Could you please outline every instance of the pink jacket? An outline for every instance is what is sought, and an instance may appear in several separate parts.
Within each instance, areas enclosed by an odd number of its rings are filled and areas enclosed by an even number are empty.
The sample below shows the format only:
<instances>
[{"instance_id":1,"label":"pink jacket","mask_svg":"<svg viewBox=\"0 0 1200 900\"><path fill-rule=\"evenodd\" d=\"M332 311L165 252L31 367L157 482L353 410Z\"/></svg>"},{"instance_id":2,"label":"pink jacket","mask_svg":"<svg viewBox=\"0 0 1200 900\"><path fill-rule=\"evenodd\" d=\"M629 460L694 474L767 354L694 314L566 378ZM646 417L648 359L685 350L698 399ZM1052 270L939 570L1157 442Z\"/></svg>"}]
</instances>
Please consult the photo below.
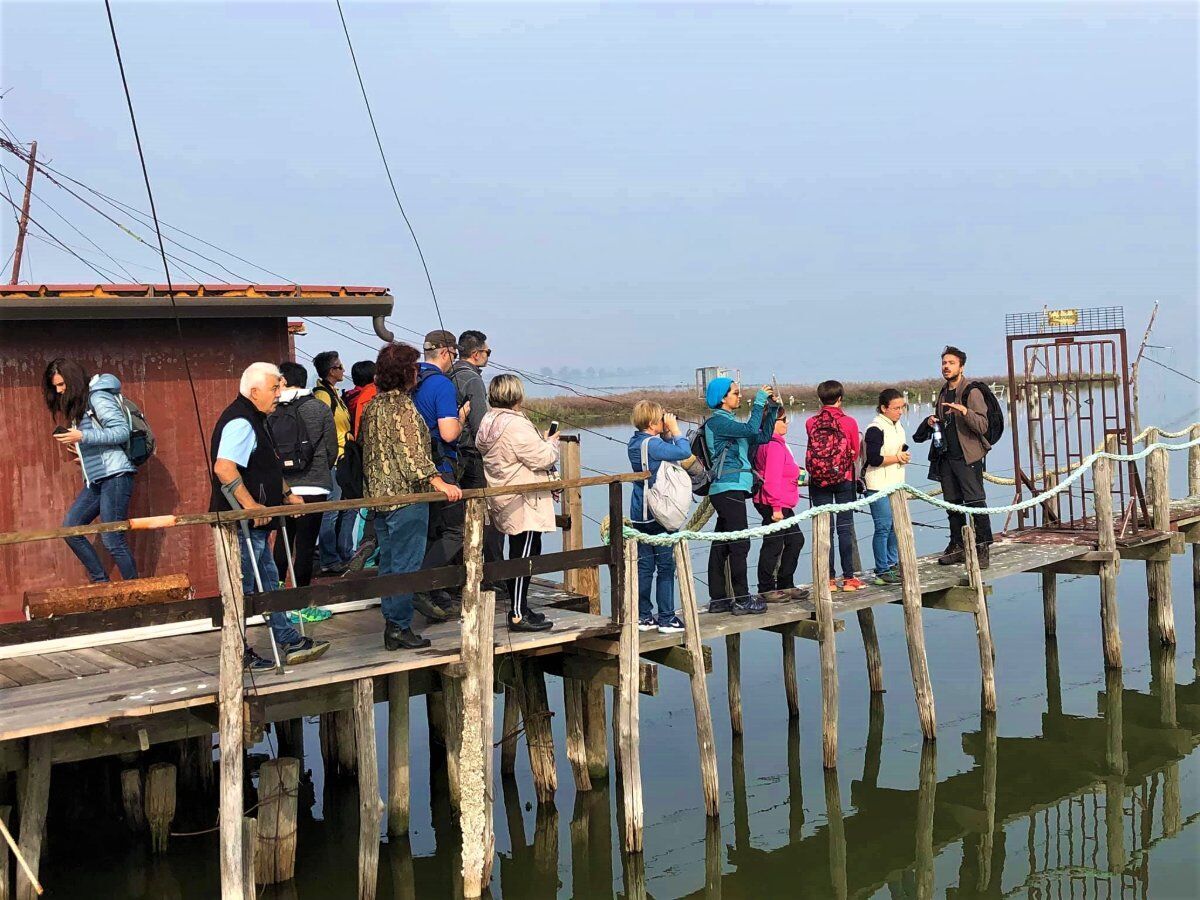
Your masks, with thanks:
<instances>
[{"instance_id":1,"label":"pink jacket","mask_svg":"<svg viewBox=\"0 0 1200 900\"><path fill-rule=\"evenodd\" d=\"M798 504L799 496L798 483L800 468L783 435L774 434L768 442L757 449L755 457L755 469L762 479L762 485L753 498L756 504L770 506L773 510L794 509Z\"/></svg>"},{"instance_id":2,"label":"pink jacket","mask_svg":"<svg viewBox=\"0 0 1200 900\"><path fill-rule=\"evenodd\" d=\"M490 487L536 483L552 480L551 471L558 462L557 442L545 440L530 420L522 413L507 409L497 408L489 411L481 421L475 443L483 457L486 479ZM549 532L555 530L555 508L551 492L547 490L524 494L489 497L487 503L492 523L502 534L513 535L528 531Z\"/></svg>"}]
</instances>

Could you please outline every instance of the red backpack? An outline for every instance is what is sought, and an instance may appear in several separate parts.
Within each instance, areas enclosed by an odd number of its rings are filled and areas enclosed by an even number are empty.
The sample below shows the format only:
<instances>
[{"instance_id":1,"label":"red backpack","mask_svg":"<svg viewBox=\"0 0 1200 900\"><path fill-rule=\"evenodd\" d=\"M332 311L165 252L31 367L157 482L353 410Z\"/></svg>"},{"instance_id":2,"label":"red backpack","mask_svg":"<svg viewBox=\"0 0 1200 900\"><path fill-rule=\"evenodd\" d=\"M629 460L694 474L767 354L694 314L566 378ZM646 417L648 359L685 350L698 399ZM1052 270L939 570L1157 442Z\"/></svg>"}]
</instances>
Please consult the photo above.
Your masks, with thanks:
<instances>
[{"instance_id":1,"label":"red backpack","mask_svg":"<svg viewBox=\"0 0 1200 900\"><path fill-rule=\"evenodd\" d=\"M850 441L834 416L829 410L823 410L813 419L808 432L808 441L805 466L808 472L810 484L819 487L828 487L845 481L854 460L854 453Z\"/></svg>"}]
</instances>

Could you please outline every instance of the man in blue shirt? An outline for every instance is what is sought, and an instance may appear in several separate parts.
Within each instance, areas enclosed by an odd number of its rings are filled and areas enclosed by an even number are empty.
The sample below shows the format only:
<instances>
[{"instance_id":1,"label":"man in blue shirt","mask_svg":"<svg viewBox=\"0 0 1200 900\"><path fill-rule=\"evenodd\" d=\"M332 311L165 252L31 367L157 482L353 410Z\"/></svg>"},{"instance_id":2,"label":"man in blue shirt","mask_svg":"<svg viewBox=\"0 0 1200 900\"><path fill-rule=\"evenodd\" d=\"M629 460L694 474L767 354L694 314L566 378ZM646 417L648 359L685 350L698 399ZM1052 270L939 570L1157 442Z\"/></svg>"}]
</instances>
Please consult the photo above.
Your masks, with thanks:
<instances>
[{"instance_id":1,"label":"man in blue shirt","mask_svg":"<svg viewBox=\"0 0 1200 900\"><path fill-rule=\"evenodd\" d=\"M423 343L424 361L419 364L418 382L413 394L414 404L430 431L432 459L446 482L455 484L459 482L457 441L462 431L462 424L471 410L469 400L459 409L456 388L448 375L457 356L457 340L452 332L436 329L426 335ZM461 556L466 508L462 501L454 502L443 501L430 504L427 548L421 569L435 568L455 564ZM459 613L461 603L444 589L430 595L417 593L414 598L414 606L431 621L443 621Z\"/></svg>"}]
</instances>

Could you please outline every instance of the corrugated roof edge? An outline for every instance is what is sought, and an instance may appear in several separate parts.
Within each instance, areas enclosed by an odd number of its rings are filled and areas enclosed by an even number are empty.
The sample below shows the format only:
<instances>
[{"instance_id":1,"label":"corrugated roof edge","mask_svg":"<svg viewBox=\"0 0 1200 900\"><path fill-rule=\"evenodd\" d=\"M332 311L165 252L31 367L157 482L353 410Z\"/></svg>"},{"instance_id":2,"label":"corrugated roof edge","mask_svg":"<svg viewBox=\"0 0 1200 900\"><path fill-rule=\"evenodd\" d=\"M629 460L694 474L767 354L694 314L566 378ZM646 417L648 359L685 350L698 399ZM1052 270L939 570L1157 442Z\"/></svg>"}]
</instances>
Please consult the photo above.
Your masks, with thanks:
<instances>
[{"instance_id":1,"label":"corrugated roof edge","mask_svg":"<svg viewBox=\"0 0 1200 900\"><path fill-rule=\"evenodd\" d=\"M244 284L180 284L169 287L164 284L0 284L0 296L45 298L59 296L67 298L125 296L163 297L172 295L176 297L201 296L245 296L250 297L279 296L305 297L372 296L387 295L387 287L328 285L266 285Z\"/></svg>"}]
</instances>

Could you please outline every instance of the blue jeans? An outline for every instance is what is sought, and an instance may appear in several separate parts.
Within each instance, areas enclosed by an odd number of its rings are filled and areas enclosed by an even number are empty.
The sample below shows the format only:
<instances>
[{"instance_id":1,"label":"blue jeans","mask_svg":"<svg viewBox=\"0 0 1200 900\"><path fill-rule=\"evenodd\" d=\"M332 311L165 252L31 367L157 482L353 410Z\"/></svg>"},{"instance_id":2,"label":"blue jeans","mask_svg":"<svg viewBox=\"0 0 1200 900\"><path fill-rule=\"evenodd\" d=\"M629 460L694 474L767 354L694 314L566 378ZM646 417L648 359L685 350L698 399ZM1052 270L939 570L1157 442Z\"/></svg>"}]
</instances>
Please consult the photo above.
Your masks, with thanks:
<instances>
[{"instance_id":1,"label":"blue jeans","mask_svg":"<svg viewBox=\"0 0 1200 900\"><path fill-rule=\"evenodd\" d=\"M428 504L419 503L404 506L386 513L377 512L374 519L378 549L378 571L380 575L399 574L414 572L420 569L426 548L429 508ZM381 597L382 612L386 622L404 628L410 628L413 615L413 594L409 592Z\"/></svg>"},{"instance_id":2,"label":"blue jeans","mask_svg":"<svg viewBox=\"0 0 1200 900\"><path fill-rule=\"evenodd\" d=\"M872 543L876 574L882 574L898 565L898 544L893 525L893 517L889 498L884 497L871 502L870 509L874 524L874 531ZM867 490L864 495L871 496L879 492Z\"/></svg>"},{"instance_id":3,"label":"blue jeans","mask_svg":"<svg viewBox=\"0 0 1200 900\"><path fill-rule=\"evenodd\" d=\"M329 568L350 560L353 555L354 532L357 514L356 510L325 512L322 517L319 535L320 563L322 568ZM331 472L331 491L326 500L333 501L342 499L342 492L336 476L336 467Z\"/></svg>"},{"instance_id":4,"label":"blue jeans","mask_svg":"<svg viewBox=\"0 0 1200 900\"><path fill-rule=\"evenodd\" d=\"M67 527L91 524L98 516L103 524L127 519L134 479L134 473L122 473L105 478L83 487L68 511L63 523ZM92 583L108 582L109 578L88 536L78 535L64 539L83 565ZM112 557L124 579L138 579L136 566L124 532L100 534L101 541Z\"/></svg>"},{"instance_id":5,"label":"blue jeans","mask_svg":"<svg viewBox=\"0 0 1200 900\"><path fill-rule=\"evenodd\" d=\"M269 531L251 528L250 533L250 543L253 547L259 575L265 591L275 590L279 585L279 575L268 540ZM268 619L276 644L281 646L295 644L303 638L290 623L285 612L274 612L269 614ZM239 542L242 571L242 585L244 594L249 595L258 591L245 536L239 532Z\"/></svg>"},{"instance_id":6,"label":"blue jeans","mask_svg":"<svg viewBox=\"0 0 1200 900\"><path fill-rule=\"evenodd\" d=\"M672 546L661 546L638 543L638 563L639 617L644 618L654 616L651 595L651 587L656 573L655 596L659 619L668 619L675 614L675 578L676 568ZM667 530L655 520L648 523L634 523L638 530L651 535L664 534Z\"/></svg>"},{"instance_id":7,"label":"blue jeans","mask_svg":"<svg viewBox=\"0 0 1200 900\"><path fill-rule=\"evenodd\" d=\"M853 511L847 510L836 513L835 517L836 521L830 541L829 560L829 578L835 578L834 547L836 543L841 564L842 575L845 579L855 575L853 560L854 545ZM855 501L855 489L853 481L844 481L837 484L825 487L810 485L809 492L812 507L835 503L843 504Z\"/></svg>"}]
</instances>

